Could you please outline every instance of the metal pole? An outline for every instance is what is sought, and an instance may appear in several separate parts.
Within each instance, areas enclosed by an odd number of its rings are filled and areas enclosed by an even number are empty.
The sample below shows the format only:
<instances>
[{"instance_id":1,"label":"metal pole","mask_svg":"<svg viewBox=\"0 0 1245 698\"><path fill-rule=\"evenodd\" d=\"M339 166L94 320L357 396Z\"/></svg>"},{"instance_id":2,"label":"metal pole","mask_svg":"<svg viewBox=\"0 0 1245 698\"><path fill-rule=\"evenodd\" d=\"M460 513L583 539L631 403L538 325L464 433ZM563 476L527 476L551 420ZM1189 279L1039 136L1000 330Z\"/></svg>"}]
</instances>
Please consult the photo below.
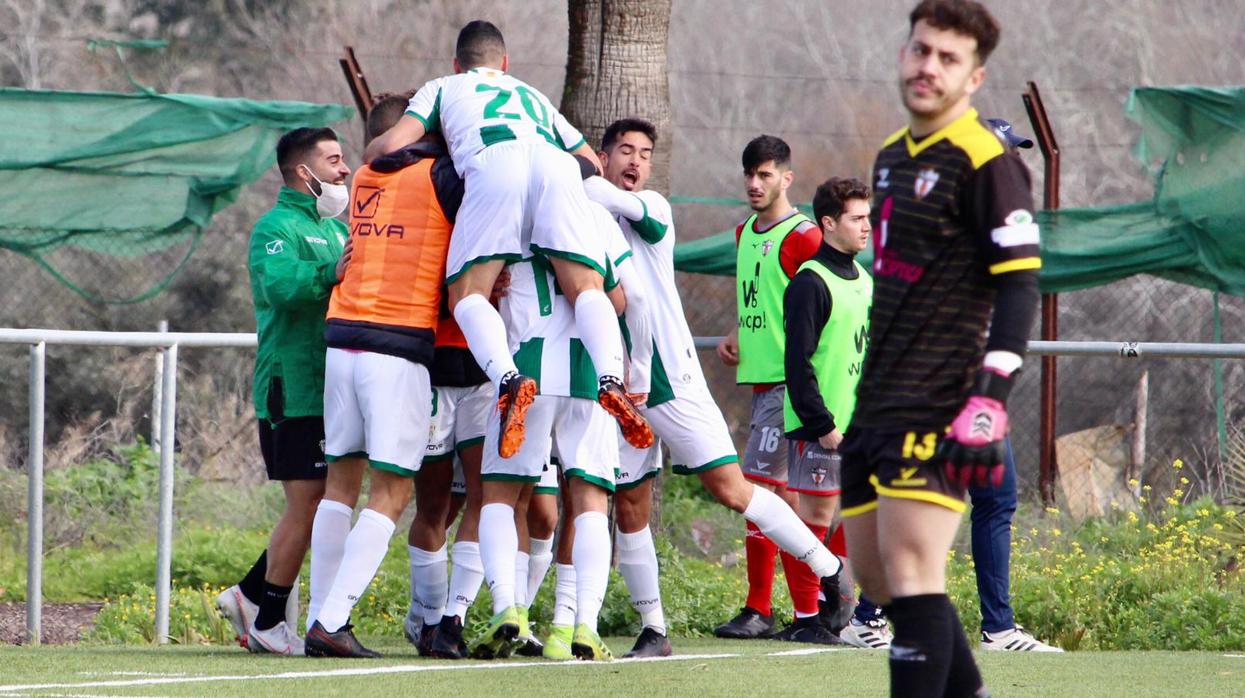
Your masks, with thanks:
<instances>
[{"instance_id":1,"label":"metal pole","mask_svg":"<svg viewBox=\"0 0 1245 698\"><path fill-rule=\"evenodd\" d=\"M159 486L159 503L157 549L156 609L155 634L157 642L163 644L169 642L169 613L171 589L171 568L172 546L176 392L177 382L177 353L178 345L174 344L164 349L164 366L161 414L161 440Z\"/></svg>"},{"instance_id":2,"label":"metal pole","mask_svg":"<svg viewBox=\"0 0 1245 698\"><path fill-rule=\"evenodd\" d=\"M161 440L160 436L161 424L161 411L164 358L163 351L158 351L155 356L155 375L153 385L153 394L151 412L151 442L152 451L158 455L160 451ZM168 333L168 320L161 320L158 324L157 332Z\"/></svg>"},{"instance_id":3,"label":"metal pole","mask_svg":"<svg viewBox=\"0 0 1245 698\"><path fill-rule=\"evenodd\" d=\"M27 606L26 639L29 645L36 646L41 644L43 525L43 474L45 371L46 344L42 342L30 346L29 405L28 498L28 559L26 601Z\"/></svg>"},{"instance_id":4,"label":"metal pole","mask_svg":"<svg viewBox=\"0 0 1245 698\"><path fill-rule=\"evenodd\" d=\"M1039 492L1043 502L1048 506L1054 503L1054 487L1058 469L1055 441L1056 434L1057 365L1055 356L1043 356L1041 360L1040 404L1040 461ZM1030 80L1022 97L1044 160L1044 209L1053 210L1059 209L1060 152L1036 83ZM1054 341L1058 339L1058 294L1043 294L1041 300L1041 340Z\"/></svg>"}]
</instances>

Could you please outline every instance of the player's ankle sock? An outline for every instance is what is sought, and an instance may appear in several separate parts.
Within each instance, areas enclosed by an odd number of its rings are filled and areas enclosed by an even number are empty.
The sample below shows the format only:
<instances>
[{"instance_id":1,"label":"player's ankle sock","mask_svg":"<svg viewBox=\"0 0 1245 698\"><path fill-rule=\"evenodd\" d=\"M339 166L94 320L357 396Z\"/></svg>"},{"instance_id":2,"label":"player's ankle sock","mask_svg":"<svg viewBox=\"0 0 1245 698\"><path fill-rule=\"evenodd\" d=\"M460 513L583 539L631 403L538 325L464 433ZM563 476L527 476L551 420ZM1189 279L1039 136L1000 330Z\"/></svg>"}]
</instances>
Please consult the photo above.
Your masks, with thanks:
<instances>
[{"instance_id":1,"label":"player's ankle sock","mask_svg":"<svg viewBox=\"0 0 1245 698\"><path fill-rule=\"evenodd\" d=\"M321 499L314 517L310 546L311 553L309 587L309 602L306 626L308 630L317 618L340 567L346 540L351 530L352 508L342 503L326 499Z\"/></svg>"},{"instance_id":2,"label":"player's ankle sock","mask_svg":"<svg viewBox=\"0 0 1245 698\"><path fill-rule=\"evenodd\" d=\"M267 553L265 549L238 585L242 594L253 603L260 604L264 596L265 584L265 577L267 570Z\"/></svg>"},{"instance_id":3,"label":"player's ankle sock","mask_svg":"<svg viewBox=\"0 0 1245 698\"><path fill-rule=\"evenodd\" d=\"M396 524L382 513L364 508L346 540L340 567L317 619L328 632L335 632L348 622L351 611L374 577L387 552L389 542Z\"/></svg>"},{"instance_id":4,"label":"player's ankle sock","mask_svg":"<svg viewBox=\"0 0 1245 698\"><path fill-rule=\"evenodd\" d=\"M526 597L530 605L533 603L553 560L553 537L546 539L530 538L530 559L527 580L528 589Z\"/></svg>"},{"instance_id":5,"label":"player's ankle sock","mask_svg":"<svg viewBox=\"0 0 1245 698\"><path fill-rule=\"evenodd\" d=\"M467 611L474 602L484 579L481 557L478 543L473 541L461 541L454 544L451 551L453 572L450 580L449 597L445 615L455 616L465 620Z\"/></svg>"},{"instance_id":6,"label":"player's ankle sock","mask_svg":"<svg viewBox=\"0 0 1245 698\"><path fill-rule=\"evenodd\" d=\"M745 543L746 566L748 586L746 606L767 616L772 615L772 594L778 548L752 521L747 521Z\"/></svg>"},{"instance_id":7,"label":"player's ankle sock","mask_svg":"<svg viewBox=\"0 0 1245 698\"><path fill-rule=\"evenodd\" d=\"M254 623L256 630L268 630L285 620L285 609L294 586L279 586L265 581L263 597ZM292 627L290 631L296 631Z\"/></svg>"},{"instance_id":8,"label":"player's ankle sock","mask_svg":"<svg viewBox=\"0 0 1245 698\"><path fill-rule=\"evenodd\" d=\"M796 559L784 550L781 554L789 591L797 618L816 616L819 611L818 599L821 594L820 580L808 565ZM819 540L823 540L826 534L826 527L806 524L810 531Z\"/></svg>"},{"instance_id":9,"label":"player's ankle sock","mask_svg":"<svg viewBox=\"0 0 1245 698\"><path fill-rule=\"evenodd\" d=\"M616 313L611 302L603 291L593 289L580 293L576 299L574 309L576 327L585 348L591 359L599 377L609 376L621 381L623 374L623 345Z\"/></svg>"},{"instance_id":10,"label":"player's ankle sock","mask_svg":"<svg viewBox=\"0 0 1245 698\"><path fill-rule=\"evenodd\" d=\"M410 564L411 592L411 609L422 616L424 623L429 626L436 625L444 615L448 594L448 558L446 544L434 552L408 545Z\"/></svg>"},{"instance_id":11,"label":"player's ankle sock","mask_svg":"<svg viewBox=\"0 0 1245 698\"><path fill-rule=\"evenodd\" d=\"M617 541L619 556L619 570L626 583L633 607L640 614L642 626L649 627L664 635L666 631L665 620L661 602L657 557L650 529L647 526L639 531L631 533L618 532Z\"/></svg>"},{"instance_id":12,"label":"player's ankle sock","mask_svg":"<svg viewBox=\"0 0 1245 698\"><path fill-rule=\"evenodd\" d=\"M484 296L475 293L460 300L452 314L467 340L469 349L479 365L485 372L494 386L499 385L503 376L517 369L508 348L506 329L502 318Z\"/></svg>"},{"instance_id":13,"label":"player's ankle sock","mask_svg":"<svg viewBox=\"0 0 1245 698\"><path fill-rule=\"evenodd\" d=\"M745 518L753 523L780 548L788 552L796 559L807 564L819 578L836 575L842 567L841 561L831 553L808 528L786 502L765 488L753 486L753 495L744 512Z\"/></svg>"},{"instance_id":14,"label":"player's ankle sock","mask_svg":"<svg viewBox=\"0 0 1245 698\"><path fill-rule=\"evenodd\" d=\"M865 623L883 617L882 609L875 604L862 593L859 598L853 614L854 618L860 622Z\"/></svg>"},{"instance_id":15,"label":"player's ankle sock","mask_svg":"<svg viewBox=\"0 0 1245 698\"><path fill-rule=\"evenodd\" d=\"M517 532L514 522L514 509L510 506L499 502L482 506L479 523L479 543L485 578L493 598L494 613L498 613L514 605L514 593L517 546Z\"/></svg>"},{"instance_id":16,"label":"player's ankle sock","mask_svg":"<svg viewBox=\"0 0 1245 698\"><path fill-rule=\"evenodd\" d=\"M527 581L529 577L530 561L530 554L519 550L516 554L514 592L515 604L519 606L527 607L531 605L531 598L528 597L528 586Z\"/></svg>"},{"instance_id":17,"label":"player's ankle sock","mask_svg":"<svg viewBox=\"0 0 1245 698\"><path fill-rule=\"evenodd\" d=\"M552 625L572 626L575 622L577 607L576 599L577 589L576 571L573 565L558 563L555 569L555 606L551 621Z\"/></svg>"},{"instance_id":18,"label":"player's ankle sock","mask_svg":"<svg viewBox=\"0 0 1245 698\"><path fill-rule=\"evenodd\" d=\"M961 624L956 610L948 599L947 604L952 626L951 631L951 658L946 690L944 695L950 698L971 697L979 695L983 688L983 680L974 658L965 632Z\"/></svg>"},{"instance_id":19,"label":"player's ankle sock","mask_svg":"<svg viewBox=\"0 0 1245 698\"><path fill-rule=\"evenodd\" d=\"M943 696L950 668L952 650L951 641L952 618L947 612L950 606L946 594L927 594L894 598L886 610L893 623L895 632L890 649L889 660L892 696L903 696L939 698Z\"/></svg>"},{"instance_id":20,"label":"player's ankle sock","mask_svg":"<svg viewBox=\"0 0 1245 698\"><path fill-rule=\"evenodd\" d=\"M847 558L847 552L845 538L844 526L840 523L834 530L829 539L827 546L830 551L841 558Z\"/></svg>"},{"instance_id":21,"label":"player's ankle sock","mask_svg":"<svg viewBox=\"0 0 1245 698\"><path fill-rule=\"evenodd\" d=\"M577 625L586 625L595 631L600 610L603 603L608 580L611 554L608 520L603 512L584 512L574 519L575 531L572 552L572 557L576 575Z\"/></svg>"}]
</instances>

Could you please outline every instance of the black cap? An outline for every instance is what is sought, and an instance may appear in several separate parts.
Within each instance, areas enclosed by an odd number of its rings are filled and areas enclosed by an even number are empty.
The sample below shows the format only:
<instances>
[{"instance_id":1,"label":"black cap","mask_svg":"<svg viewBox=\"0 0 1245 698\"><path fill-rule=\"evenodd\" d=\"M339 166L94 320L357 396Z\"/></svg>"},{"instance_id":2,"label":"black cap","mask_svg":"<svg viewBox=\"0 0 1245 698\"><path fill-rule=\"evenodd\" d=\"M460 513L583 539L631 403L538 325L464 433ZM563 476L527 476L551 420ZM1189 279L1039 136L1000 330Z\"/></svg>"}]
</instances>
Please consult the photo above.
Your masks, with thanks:
<instances>
[{"instance_id":1,"label":"black cap","mask_svg":"<svg viewBox=\"0 0 1245 698\"><path fill-rule=\"evenodd\" d=\"M996 134L1005 145L1012 148L1030 148L1034 147L1034 142L1030 139L1016 133L1009 122L1005 120L996 118L991 118L986 120L993 128Z\"/></svg>"}]
</instances>

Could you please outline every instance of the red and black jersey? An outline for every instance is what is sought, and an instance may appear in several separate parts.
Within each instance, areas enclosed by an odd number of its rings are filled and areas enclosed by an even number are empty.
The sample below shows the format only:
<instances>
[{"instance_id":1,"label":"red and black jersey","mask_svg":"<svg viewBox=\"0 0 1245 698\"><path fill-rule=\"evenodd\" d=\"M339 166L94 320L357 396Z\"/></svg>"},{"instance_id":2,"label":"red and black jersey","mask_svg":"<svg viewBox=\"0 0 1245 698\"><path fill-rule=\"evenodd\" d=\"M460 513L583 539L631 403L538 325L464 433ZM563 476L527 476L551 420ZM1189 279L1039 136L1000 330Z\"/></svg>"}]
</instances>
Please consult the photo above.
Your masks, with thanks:
<instances>
[{"instance_id":1,"label":"red and black jersey","mask_svg":"<svg viewBox=\"0 0 1245 698\"><path fill-rule=\"evenodd\" d=\"M1006 275L1034 275L1040 266L1038 229L1034 221L1029 172L1019 157L1008 152L971 108L965 115L917 143L906 128L886 139L873 168L874 299L870 318L869 347L860 383L853 427L941 428L949 424L966 400L983 355L997 287Z\"/></svg>"}]
</instances>

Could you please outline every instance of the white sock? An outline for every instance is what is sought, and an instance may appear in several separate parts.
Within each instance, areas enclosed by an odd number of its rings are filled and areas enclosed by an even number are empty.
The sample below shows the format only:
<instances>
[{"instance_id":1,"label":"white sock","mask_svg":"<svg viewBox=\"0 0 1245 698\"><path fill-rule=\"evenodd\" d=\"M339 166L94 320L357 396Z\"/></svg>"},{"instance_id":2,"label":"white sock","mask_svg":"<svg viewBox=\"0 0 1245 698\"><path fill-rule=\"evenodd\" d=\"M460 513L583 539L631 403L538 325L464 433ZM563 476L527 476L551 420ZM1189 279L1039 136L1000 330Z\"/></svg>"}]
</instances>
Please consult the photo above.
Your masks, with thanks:
<instances>
[{"instance_id":1,"label":"white sock","mask_svg":"<svg viewBox=\"0 0 1245 698\"><path fill-rule=\"evenodd\" d=\"M634 533L618 533L617 544L619 551L619 570L627 585L633 608L640 614L643 626L652 628L663 635L667 634L665 620L661 602L656 553L650 529L646 527Z\"/></svg>"},{"instance_id":2,"label":"white sock","mask_svg":"<svg viewBox=\"0 0 1245 698\"><path fill-rule=\"evenodd\" d=\"M497 310L482 295L474 294L461 299L453 311L454 318L465 336L473 356L495 386L499 384L502 377L506 374L517 369L507 344L507 335L504 323Z\"/></svg>"},{"instance_id":3,"label":"white sock","mask_svg":"<svg viewBox=\"0 0 1245 698\"><path fill-rule=\"evenodd\" d=\"M437 625L444 614L448 595L448 557L446 544L436 551L429 551L413 546L407 545L410 561L411 587L411 600L410 615L413 619L422 617L424 625Z\"/></svg>"},{"instance_id":4,"label":"white sock","mask_svg":"<svg viewBox=\"0 0 1245 698\"><path fill-rule=\"evenodd\" d=\"M576 597L576 573L573 565L558 563L555 569L555 605L552 620L552 625L573 626L575 622L577 608Z\"/></svg>"},{"instance_id":5,"label":"white sock","mask_svg":"<svg viewBox=\"0 0 1245 698\"><path fill-rule=\"evenodd\" d=\"M598 374L598 378L608 376L621 380L623 373L623 347L620 329L613 306L604 292L596 289L582 292L577 297L574 308L576 328Z\"/></svg>"},{"instance_id":6,"label":"white sock","mask_svg":"<svg viewBox=\"0 0 1245 698\"><path fill-rule=\"evenodd\" d=\"M451 577L449 599L445 615L458 617L462 620L466 618L467 611L474 602L483 581L483 570L478 543L473 541L459 541L452 546L452 560L453 572Z\"/></svg>"},{"instance_id":7,"label":"white sock","mask_svg":"<svg viewBox=\"0 0 1245 698\"><path fill-rule=\"evenodd\" d=\"M494 615L514 604L514 579L517 551L517 532L514 522L514 509L507 504L493 503L482 506L479 523L479 543L485 578L493 597Z\"/></svg>"},{"instance_id":8,"label":"white sock","mask_svg":"<svg viewBox=\"0 0 1245 698\"><path fill-rule=\"evenodd\" d=\"M516 605L523 607L530 607L531 599L527 596L528 588L526 581L529 575L530 554L519 550L516 554L514 599Z\"/></svg>"},{"instance_id":9,"label":"white sock","mask_svg":"<svg viewBox=\"0 0 1245 698\"><path fill-rule=\"evenodd\" d=\"M387 552L389 541L395 529L395 523L383 514L364 508L345 542L345 550L336 576L317 618L328 632L336 632L346 624L354 606L361 597L374 577Z\"/></svg>"},{"instance_id":10,"label":"white sock","mask_svg":"<svg viewBox=\"0 0 1245 698\"><path fill-rule=\"evenodd\" d=\"M744 517L753 523L780 548L810 567L819 578L836 574L842 567L841 563L816 537L785 501L767 489L753 486L753 495L744 512Z\"/></svg>"},{"instance_id":11,"label":"white sock","mask_svg":"<svg viewBox=\"0 0 1245 698\"><path fill-rule=\"evenodd\" d=\"M530 557L529 570L527 578L527 596L528 606L532 605L553 560L553 537L546 539L530 538Z\"/></svg>"},{"instance_id":12,"label":"white sock","mask_svg":"<svg viewBox=\"0 0 1245 698\"><path fill-rule=\"evenodd\" d=\"M586 512L576 517L572 556L576 577L576 598L577 602L576 625L586 625L595 632L600 610L603 603L608 582L611 552L610 533L606 514L598 512Z\"/></svg>"},{"instance_id":13,"label":"white sock","mask_svg":"<svg viewBox=\"0 0 1245 698\"><path fill-rule=\"evenodd\" d=\"M326 499L321 499L314 517L310 546L311 553L309 587L309 602L306 626L307 631L317 617L336 576L343 556L346 540L351 528L353 509L342 503Z\"/></svg>"}]
</instances>

